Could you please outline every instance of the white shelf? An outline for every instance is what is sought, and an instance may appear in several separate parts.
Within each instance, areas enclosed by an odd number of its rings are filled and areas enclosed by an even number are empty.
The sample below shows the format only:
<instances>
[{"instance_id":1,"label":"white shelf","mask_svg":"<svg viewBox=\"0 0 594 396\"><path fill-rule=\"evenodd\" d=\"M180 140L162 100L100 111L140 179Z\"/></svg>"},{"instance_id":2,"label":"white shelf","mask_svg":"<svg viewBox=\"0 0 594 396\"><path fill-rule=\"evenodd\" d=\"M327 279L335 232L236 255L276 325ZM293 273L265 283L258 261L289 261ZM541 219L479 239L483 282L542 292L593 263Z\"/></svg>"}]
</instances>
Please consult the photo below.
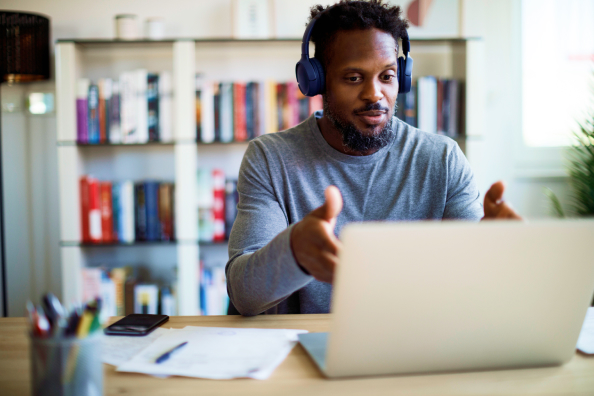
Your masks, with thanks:
<instances>
[{"instance_id":1,"label":"white shelf","mask_svg":"<svg viewBox=\"0 0 594 396\"><path fill-rule=\"evenodd\" d=\"M197 196L196 173L198 167L220 168L229 176L236 177L247 143L201 144L196 142L195 99L195 76L197 72L212 80L293 80L295 64L300 54L300 39L272 40L238 40L224 39L187 39L158 41L60 40L56 46L56 85L60 206L60 223L63 296L63 301L78 301L82 295L81 268L114 259L128 263L144 263L150 266L152 272L164 277L172 276L171 267L177 265L178 305L180 315L195 315L199 313L198 268L201 246L206 251L216 251L216 263L223 262L223 248L217 244L198 244ZM119 73L141 67L154 71L168 70L173 74L174 122L174 141L170 143L82 145L76 144L76 80L81 77L96 79L103 77L117 78ZM176 187L175 208L176 242L101 245L93 246L81 244L79 186L79 177L89 172L103 180L139 179L150 178L175 181ZM479 168L484 143L481 137L484 129L483 42L477 39L435 38L411 40L411 54L415 60L414 76L429 75L459 79L465 83L465 120L466 136L457 140L474 168Z\"/></svg>"}]
</instances>

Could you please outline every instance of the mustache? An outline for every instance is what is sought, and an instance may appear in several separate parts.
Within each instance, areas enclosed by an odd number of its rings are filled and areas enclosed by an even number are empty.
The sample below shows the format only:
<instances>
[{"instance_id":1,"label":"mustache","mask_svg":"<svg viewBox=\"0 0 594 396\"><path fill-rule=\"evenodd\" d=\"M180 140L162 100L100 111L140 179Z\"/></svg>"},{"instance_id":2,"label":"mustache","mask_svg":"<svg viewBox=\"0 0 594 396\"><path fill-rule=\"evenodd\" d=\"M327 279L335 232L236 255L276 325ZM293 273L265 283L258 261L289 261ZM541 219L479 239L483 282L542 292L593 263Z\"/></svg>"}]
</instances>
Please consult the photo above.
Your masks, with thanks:
<instances>
[{"instance_id":1,"label":"mustache","mask_svg":"<svg viewBox=\"0 0 594 396\"><path fill-rule=\"evenodd\" d=\"M389 108L383 106L378 102L375 103L366 105L366 106L354 110L355 115L356 114L368 111L382 111L389 112Z\"/></svg>"}]
</instances>

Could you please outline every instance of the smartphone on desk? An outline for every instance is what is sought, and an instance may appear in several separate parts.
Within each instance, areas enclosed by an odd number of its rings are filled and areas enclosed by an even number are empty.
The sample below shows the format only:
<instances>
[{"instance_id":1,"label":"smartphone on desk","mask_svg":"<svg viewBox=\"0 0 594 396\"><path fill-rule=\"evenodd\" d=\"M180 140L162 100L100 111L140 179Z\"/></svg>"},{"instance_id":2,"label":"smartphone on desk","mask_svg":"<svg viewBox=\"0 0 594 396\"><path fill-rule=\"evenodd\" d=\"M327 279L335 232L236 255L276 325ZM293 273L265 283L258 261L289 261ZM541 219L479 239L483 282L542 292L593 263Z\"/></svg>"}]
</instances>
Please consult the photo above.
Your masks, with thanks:
<instances>
[{"instance_id":1,"label":"smartphone on desk","mask_svg":"<svg viewBox=\"0 0 594 396\"><path fill-rule=\"evenodd\" d=\"M108 335L139 336L143 336L148 334L162 324L169 320L169 316L165 315L137 314L130 314L109 326L103 331Z\"/></svg>"}]
</instances>

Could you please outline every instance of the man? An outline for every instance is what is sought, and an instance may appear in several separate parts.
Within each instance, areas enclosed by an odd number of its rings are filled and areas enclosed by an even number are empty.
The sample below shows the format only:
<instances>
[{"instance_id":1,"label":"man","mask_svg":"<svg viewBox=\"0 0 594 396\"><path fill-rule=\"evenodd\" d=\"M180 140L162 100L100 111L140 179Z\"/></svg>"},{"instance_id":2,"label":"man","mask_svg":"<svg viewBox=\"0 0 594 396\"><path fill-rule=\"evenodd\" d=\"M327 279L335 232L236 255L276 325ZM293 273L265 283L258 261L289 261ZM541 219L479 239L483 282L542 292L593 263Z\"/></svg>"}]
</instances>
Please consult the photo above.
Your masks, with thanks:
<instances>
[{"instance_id":1,"label":"man","mask_svg":"<svg viewBox=\"0 0 594 396\"><path fill-rule=\"evenodd\" d=\"M398 39L405 31L408 23L400 18L400 8L373 1L344 1L327 9L321 6L312 7L311 18L318 18L311 34L316 48L315 56L325 69L324 112L318 112L299 125L286 131L259 137L249 144L240 169L238 215L229 240L229 261L226 268L228 290L231 301L242 315L254 315L262 313L329 313L333 275L341 242L336 238L344 224L354 221L391 220L461 219L475 221L485 218L520 218L501 200L504 188L501 182L494 184L486 195L484 212L469 164L456 143L449 138L420 131L393 117L398 90L397 71ZM394 254L398 255L398 241L394 241Z\"/></svg>"}]
</instances>

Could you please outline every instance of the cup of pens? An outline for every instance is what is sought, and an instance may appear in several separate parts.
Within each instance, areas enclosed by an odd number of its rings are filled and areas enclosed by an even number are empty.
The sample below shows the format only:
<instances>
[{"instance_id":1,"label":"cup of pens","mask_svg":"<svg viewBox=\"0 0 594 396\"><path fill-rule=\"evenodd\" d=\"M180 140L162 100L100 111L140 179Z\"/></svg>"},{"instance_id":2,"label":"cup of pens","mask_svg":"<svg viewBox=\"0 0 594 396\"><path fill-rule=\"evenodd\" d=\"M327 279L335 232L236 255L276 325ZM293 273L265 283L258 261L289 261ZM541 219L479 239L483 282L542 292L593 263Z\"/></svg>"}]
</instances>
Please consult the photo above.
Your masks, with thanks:
<instances>
[{"instance_id":1,"label":"cup of pens","mask_svg":"<svg viewBox=\"0 0 594 396\"><path fill-rule=\"evenodd\" d=\"M103 334L100 319L100 300L96 300L87 304L83 307L77 307L68 312L64 310L56 297L52 295L46 295L43 299L43 303L36 307L28 303L29 318L32 326L30 334L31 384L32 390L31 394L36 396L55 395L98 396L103 394L103 367L101 359L101 346Z\"/></svg>"}]
</instances>

